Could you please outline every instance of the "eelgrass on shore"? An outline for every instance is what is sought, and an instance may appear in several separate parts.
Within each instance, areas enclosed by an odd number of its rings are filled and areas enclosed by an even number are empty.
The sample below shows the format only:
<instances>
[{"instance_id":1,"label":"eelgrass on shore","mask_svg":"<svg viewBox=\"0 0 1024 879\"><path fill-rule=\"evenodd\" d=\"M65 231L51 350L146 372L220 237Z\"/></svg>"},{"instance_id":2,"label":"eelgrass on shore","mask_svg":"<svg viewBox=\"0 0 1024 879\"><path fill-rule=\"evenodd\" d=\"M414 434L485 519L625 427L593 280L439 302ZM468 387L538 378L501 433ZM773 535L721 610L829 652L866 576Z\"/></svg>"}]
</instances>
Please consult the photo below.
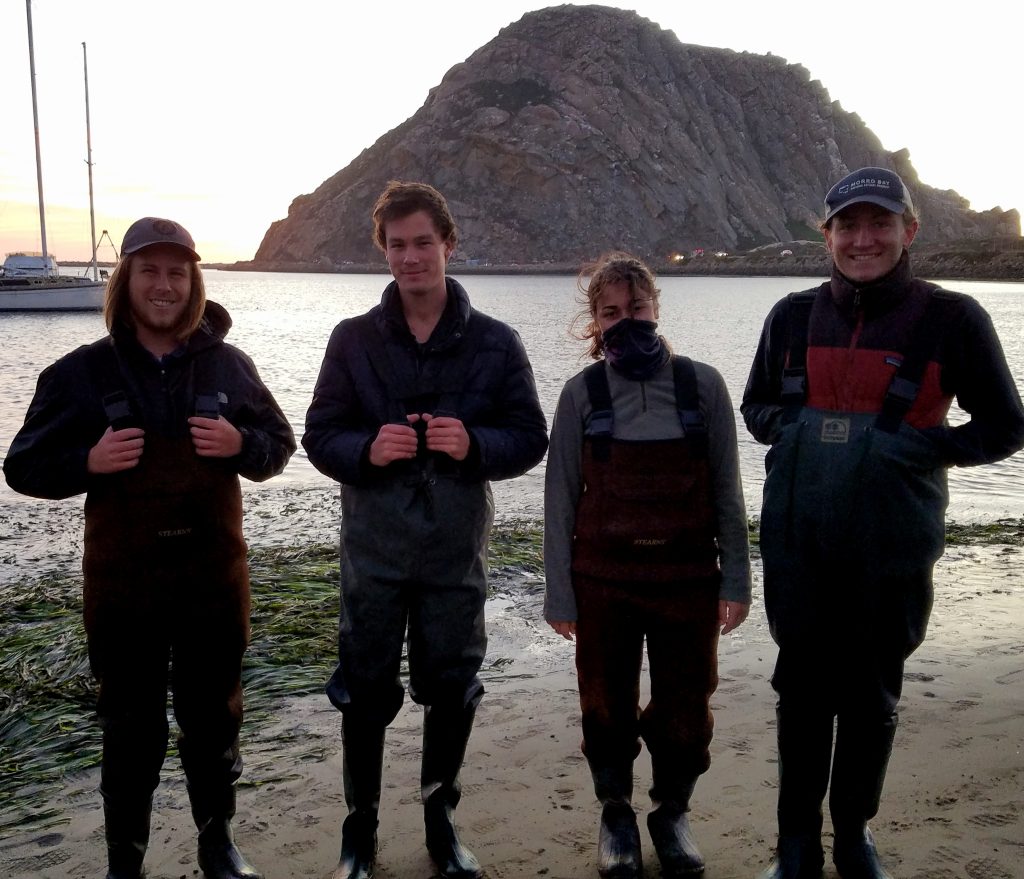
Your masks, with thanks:
<instances>
[{"instance_id":1,"label":"eelgrass on shore","mask_svg":"<svg viewBox=\"0 0 1024 879\"><path fill-rule=\"evenodd\" d=\"M95 717L96 686L89 669L82 615L81 574L54 573L25 579L0 590L0 779L0 833L17 826L45 826L61 819L56 803L62 776L98 765L100 757L100 729ZM298 548L253 550L249 555L252 590L252 635L243 670L246 725L271 723L285 698L321 692L336 663L339 565L337 545L317 545ZM542 568L540 527L530 522L494 529L490 553L492 581L509 584L525 574L539 575Z\"/></svg>"},{"instance_id":2,"label":"eelgrass on shore","mask_svg":"<svg viewBox=\"0 0 1024 879\"><path fill-rule=\"evenodd\" d=\"M29 577L0 590L0 830L36 828L64 820L56 804L64 775L99 765L101 732L95 718L95 684L89 671L82 617L81 575L61 572ZM252 636L243 671L247 727L271 724L286 698L321 692L334 666L337 646L338 575L336 544L283 549L256 549L249 555L252 586ZM506 593L537 588L542 581L541 528L536 522L497 526L492 535L490 550L491 589ZM1024 520L1002 520L992 523L972 525L948 524L947 544L1024 546ZM750 523L753 548L756 554L757 521Z\"/></svg>"}]
</instances>

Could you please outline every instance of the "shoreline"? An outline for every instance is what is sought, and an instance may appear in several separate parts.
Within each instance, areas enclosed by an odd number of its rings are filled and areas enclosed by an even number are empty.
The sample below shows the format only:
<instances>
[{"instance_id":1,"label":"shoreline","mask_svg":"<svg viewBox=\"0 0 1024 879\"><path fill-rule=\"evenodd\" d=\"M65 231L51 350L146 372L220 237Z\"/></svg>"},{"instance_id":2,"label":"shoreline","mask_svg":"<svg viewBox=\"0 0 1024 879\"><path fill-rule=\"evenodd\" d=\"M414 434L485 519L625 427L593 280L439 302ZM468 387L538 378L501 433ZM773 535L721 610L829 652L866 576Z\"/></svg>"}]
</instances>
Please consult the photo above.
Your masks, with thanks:
<instances>
[{"instance_id":1,"label":"shoreline","mask_svg":"<svg viewBox=\"0 0 1024 879\"><path fill-rule=\"evenodd\" d=\"M828 278L831 272L831 261L822 242L800 241L767 246L757 250L740 254L688 256L676 264L651 259L650 265L658 276L731 277L799 277ZM914 275L927 279L975 281L1020 281L1024 276L1024 238L1019 239L970 241L954 244L917 244L911 251ZM330 260L307 262L259 262L249 260L230 263L205 263L203 267L227 271L340 274L387 274L386 265L378 263L334 262ZM521 275L578 276L582 265L575 262L531 264L526 263L493 265L475 261L464 262L456 260L449 263L449 275Z\"/></svg>"},{"instance_id":2,"label":"shoreline","mask_svg":"<svg viewBox=\"0 0 1024 879\"><path fill-rule=\"evenodd\" d=\"M975 879L1014 879L1024 837L1024 692L1022 546L973 542L950 545L936 569L936 602L928 639L907 663L901 721L880 815L871 823L885 864L903 879L966 875ZM542 620L539 575L512 561L495 571L496 590L486 605L490 642L483 674L486 690L463 770L464 800L456 815L464 841L477 854L489 879L538 876L560 879L593 877L598 809L580 750L579 712L571 644L555 636ZM320 692L279 701L270 715L259 721L251 715L243 729L244 772L234 826L241 849L268 877L327 878L337 861L339 827L345 811L341 786L340 716ZM747 623L721 641L712 770L699 782L693 803L693 830L708 862L707 879L754 876L768 862L774 842L775 777L774 698L769 683L775 653L760 604L759 565L755 560L755 604ZM41 879L102 874L104 860L97 769L66 775L52 803L58 814L46 827L8 827L0 852L0 874ZM435 875L423 846L418 784L421 709L407 701L388 735L381 817L379 879ZM151 879L178 879L195 876L194 837L180 765L172 756L165 765L156 799L148 867ZM659 874L643 821L651 770L644 750L636 765L636 795L648 877ZM824 877L836 876L829 860Z\"/></svg>"}]
</instances>

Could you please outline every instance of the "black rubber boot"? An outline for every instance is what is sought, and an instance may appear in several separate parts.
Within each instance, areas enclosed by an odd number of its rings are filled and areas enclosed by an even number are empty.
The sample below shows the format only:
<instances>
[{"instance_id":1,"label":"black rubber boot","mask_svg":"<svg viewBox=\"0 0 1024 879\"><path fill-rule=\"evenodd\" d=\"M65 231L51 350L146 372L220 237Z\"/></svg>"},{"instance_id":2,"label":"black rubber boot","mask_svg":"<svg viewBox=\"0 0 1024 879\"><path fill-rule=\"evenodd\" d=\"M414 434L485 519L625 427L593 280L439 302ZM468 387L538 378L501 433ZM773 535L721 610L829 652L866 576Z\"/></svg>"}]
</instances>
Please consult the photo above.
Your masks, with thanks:
<instances>
[{"instance_id":1,"label":"black rubber boot","mask_svg":"<svg viewBox=\"0 0 1024 879\"><path fill-rule=\"evenodd\" d=\"M778 816L779 834L776 857L760 879L820 879L824 858L821 842L822 806L829 784L834 719L831 713L819 711L799 703L791 705L791 701L780 695L776 705L779 779Z\"/></svg>"},{"instance_id":2,"label":"black rubber boot","mask_svg":"<svg viewBox=\"0 0 1024 879\"><path fill-rule=\"evenodd\" d=\"M808 837L781 836L778 841L776 857L765 871L760 875L758 879L821 879L824 862L824 856L819 833Z\"/></svg>"},{"instance_id":3,"label":"black rubber boot","mask_svg":"<svg viewBox=\"0 0 1024 879\"><path fill-rule=\"evenodd\" d=\"M102 791L108 863L107 879L142 879L145 875L143 863L149 840L152 803L152 797L148 795L129 799L111 796Z\"/></svg>"},{"instance_id":4,"label":"black rubber boot","mask_svg":"<svg viewBox=\"0 0 1024 879\"><path fill-rule=\"evenodd\" d=\"M342 839L339 863L331 879L371 879L374 873L378 846L377 829L386 728L376 724L358 719L349 712L343 719L343 774L346 803L349 811L342 827Z\"/></svg>"},{"instance_id":5,"label":"black rubber boot","mask_svg":"<svg viewBox=\"0 0 1024 879\"><path fill-rule=\"evenodd\" d=\"M851 832L850 828L836 831L833 852L833 860L841 879L892 879L880 864L872 835L866 825L857 832Z\"/></svg>"},{"instance_id":6,"label":"black rubber boot","mask_svg":"<svg viewBox=\"0 0 1024 879\"><path fill-rule=\"evenodd\" d=\"M207 879L263 879L262 875L243 857L234 842L230 823L236 811L235 789L232 785L216 791L209 789L201 790L190 783L188 787L194 820L199 831L197 856L200 869Z\"/></svg>"},{"instance_id":7,"label":"black rubber boot","mask_svg":"<svg viewBox=\"0 0 1024 879\"><path fill-rule=\"evenodd\" d=\"M631 804L633 784L633 766L630 762L612 767L591 767L596 797L603 805L598 838L598 872L602 879L640 879L643 873L640 836L635 813Z\"/></svg>"},{"instance_id":8,"label":"black rubber boot","mask_svg":"<svg viewBox=\"0 0 1024 879\"><path fill-rule=\"evenodd\" d=\"M432 859L445 879L481 879L483 872L475 856L460 840L454 821L454 811L462 797L459 777L479 698L464 706L426 706L424 716L423 749L421 776L421 792L424 805L424 818L426 845Z\"/></svg>"},{"instance_id":9,"label":"black rubber boot","mask_svg":"<svg viewBox=\"0 0 1024 879\"><path fill-rule=\"evenodd\" d=\"M893 713L872 724L861 717L850 723L842 716L839 721L829 803L835 835L833 860L842 879L891 879L881 867L868 823L878 812L885 777L897 725L897 715Z\"/></svg>"},{"instance_id":10,"label":"black rubber boot","mask_svg":"<svg viewBox=\"0 0 1024 879\"><path fill-rule=\"evenodd\" d=\"M652 754L653 785L649 794L655 807L647 818L648 829L662 868L662 876L666 879L675 879L702 875L706 863L697 847L690 828L688 817L689 805L697 778L692 774L685 774L668 762Z\"/></svg>"}]
</instances>

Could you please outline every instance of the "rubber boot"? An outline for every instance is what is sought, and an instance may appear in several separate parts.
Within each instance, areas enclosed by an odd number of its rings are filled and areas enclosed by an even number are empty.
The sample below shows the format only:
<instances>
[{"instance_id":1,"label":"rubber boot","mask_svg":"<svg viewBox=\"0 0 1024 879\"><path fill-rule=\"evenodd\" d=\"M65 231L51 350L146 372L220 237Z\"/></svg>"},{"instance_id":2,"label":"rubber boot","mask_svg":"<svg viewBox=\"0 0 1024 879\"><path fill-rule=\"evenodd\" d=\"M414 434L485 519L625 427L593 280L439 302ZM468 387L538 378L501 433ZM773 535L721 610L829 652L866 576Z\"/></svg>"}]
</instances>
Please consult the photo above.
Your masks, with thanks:
<instances>
[{"instance_id":1,"label":"rubber boot","mask_svg":"<svg viewBox=\"0 0 1024 879\"><path fill-rule=\"evenodd\" d=\"M829 783L834 719L830 713L812 710L800 705L793 707L780 695L776 705L779 780L778 815L779 835L775 859L761 875L761 879L820 879L825 855L821 845L822 806Z\"/></svg>"},{"instance_id":2,"label":"rubber boot","mask_svg":"<svg viewBox=\"0 0 1024 879\"><path fill-rule=\"evenodd\" d=\"M788 836L779 836L776 857L765 871L759 875L759 879L820 879L824 862L824 855L819 834L810 837Z\"/></svg>"},{"instance_id":3,"label":"rubber boot","mask_svg":"<svg viewBox=\"0 0 1024 879\"><path fill-rule=\"evenodd\" d=\"M188 788L194 820L199 831L197 856L200 869L207 879L263 879L262 875L243 857L234 842L230 823L236 811L236 798L234 785L226 785L217 791L211 788L200 789L189 781Z\"/></svg>"},{"instance_id":4,"label":"rubber boot","mask_svg":"<svg viewBox=\"0 0 1024 879\"><path fill-rule=\"evenodd\" d=\"M873 838L866 824L858 833L853 833L850 828L845 828L842 832L836 831L833 852L834 863L841 879L892 879L880 864Z\"/></svg>"},{"instance_id":5,"label":"rubber boot","mask_svg":"<svg viewBox=\"0 0 1024 879\"><path fill-rule=\"evenodd\" d=\"M101 789L103 805L108 863L107 879L142 879L145 875L143 863L149 839L152 804L152 796L133 798L130 802L122 798L116 798Z\"/></svg>"},{"instance_id":6,"label":"rubber boot","mask_svg":"<svg viewBox=\"0 0 1024 879\"><path fill-rule=\"evenodd\" d=\"M457 707L434 705L425 707L421 777L421 793L423 802L426 845L432 859L445 879L481 879L483 872L475 856L460 840L454 821L454 811L462 797L459 777L478 702L477 698L466 706Z\"/></svg>"},{"instance_id":7,"label":"rubber boot","mask_svg":"<svg viewBox=\"0 0 1024 879\"><path fill-rule=\"evenodd\" d=\"M357 718L350 711L343 716L343 781L348 814L343 823L340 859L331 879L371 879L374 873L378 846L377 829L386 728Z\"/></svg>"},{"instance_id":8,"label":"rubber boot","mask_svg":"<svg viewBox=\"0 0 1024 879\"><path fill-rule=\"evenodd\" d=\"M633 766L630 762L612 767L591 767L596 797L603 804L598 839L598 872L602 879L640 879L643 873L640 836L635 813L631 804L633 784Z\"/></svg>"},{"instance_id":9,"label":"rubber boot","mask_svg":"<svg viewBox=\"0 0 1024 879\"><path fill-rule=\"evenodd\" d=\"M650 792L655 808L647 817L648 829L662 868L662 876L666 879L675 879L703 875L705 862L694 841L688 821L689 802L696 783L696 776L684 779L666 778L666 770L658 765L662 762L652 757L654 783Z\"/></svg>"},{"instance_id":10,"label":"rubber boot","mask_svg":"<svg viewBox=\"0 0 1024 879\"><path fill-rule=\"evenodd\" d=\"M832 774L832 785L829 804L835 835L833 850L833 860L842 879L890 879L880 864L868 823L878 812L885 777L897 725L897 715L893 713L872 724L858 717L851 725L844 716L840 716Z\"/></svg>"}]
</instances>

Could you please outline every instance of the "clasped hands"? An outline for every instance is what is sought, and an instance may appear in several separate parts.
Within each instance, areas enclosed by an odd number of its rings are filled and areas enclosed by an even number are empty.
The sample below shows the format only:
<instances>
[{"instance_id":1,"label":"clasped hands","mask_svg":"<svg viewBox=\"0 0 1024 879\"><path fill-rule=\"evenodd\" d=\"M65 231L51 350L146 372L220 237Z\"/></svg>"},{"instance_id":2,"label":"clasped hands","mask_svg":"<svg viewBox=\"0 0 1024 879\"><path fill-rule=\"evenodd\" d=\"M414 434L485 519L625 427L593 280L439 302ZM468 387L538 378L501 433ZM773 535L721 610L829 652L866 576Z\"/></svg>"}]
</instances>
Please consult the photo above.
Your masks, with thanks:
<instances>
[{"instance_id":1,"label":"clasped hands","mask_svg":"<svg viewBox=\"0 0 1024 879\"><path fill-rule=\"evenodd\" d=\"M384 467L396 460L411 459L415 457L419 443L419 432L412 426L420 422L425 425L425 430L421 427L428 450L445 454L457 461L464 461L470 450L470 437L462 421L455 417L427 414L407 414L408 425L398 424L384 424L371 444L369 454L369 462L375 466Z\"/></svg>"}]
</instances>

